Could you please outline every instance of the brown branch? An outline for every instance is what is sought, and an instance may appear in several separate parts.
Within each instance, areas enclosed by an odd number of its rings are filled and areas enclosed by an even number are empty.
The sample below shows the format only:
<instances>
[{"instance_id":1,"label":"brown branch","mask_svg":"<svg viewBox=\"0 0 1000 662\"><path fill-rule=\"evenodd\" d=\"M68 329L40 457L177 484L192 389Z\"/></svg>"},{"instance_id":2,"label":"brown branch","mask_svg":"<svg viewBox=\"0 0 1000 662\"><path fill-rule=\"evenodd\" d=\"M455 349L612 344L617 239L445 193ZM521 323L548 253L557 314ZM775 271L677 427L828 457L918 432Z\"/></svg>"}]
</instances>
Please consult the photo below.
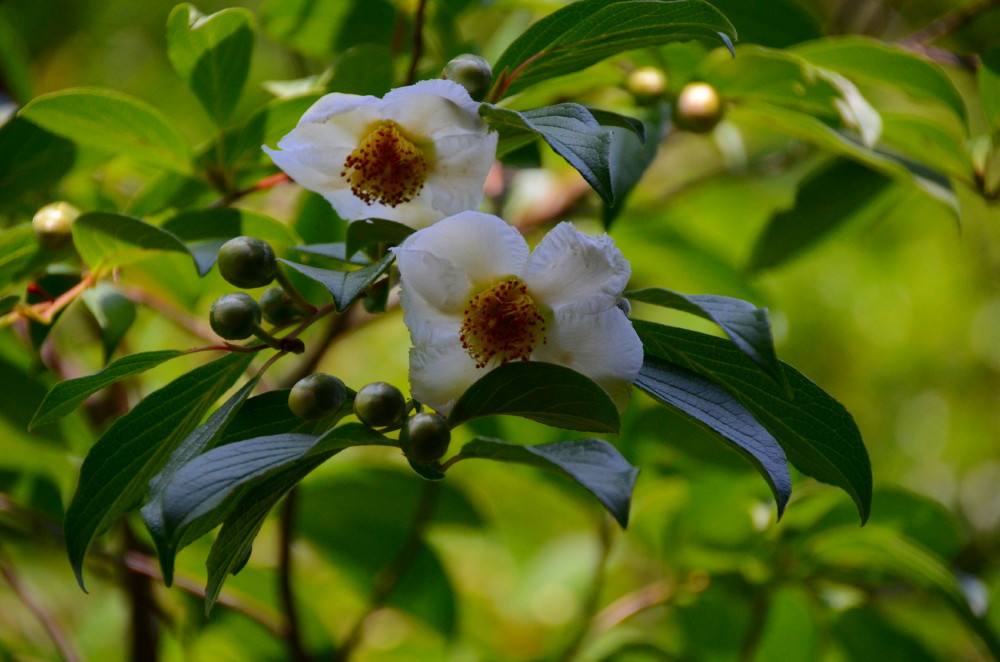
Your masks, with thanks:
<instances>
[{"instance_id":1,"label":"brown branch","mask_svg":"<svg viewBox=\"0 0 1000 662\"><path fill-rule=\"evenodd\" d=\"M673 595L674 591L671 584L661 580L647 585L622 597L608 605L593 618L592 633L598 635L607 632L619 624L641 612L658 605L666 603Z\"/></svg>"},{"instance_id":2,"label":"brown branch","mask_svg":"<svg viewBox=\"0 0 1000 662\"><path fill-rule=\"evenodd\" d=\"M47 633L60 654L61 658L67 662L83 662L75 651L53 616L37 601L28 589L21 581L13 566L4 559L0 559L0 573L11 587L14 592L25 606L40 623Z\"/></svg>"},{"instance_id":3,"label":"brown branch","mask_svg":"<svg viewBox=\"0 0 1000 662\"><path fill-rule=\"evenodd\" d=\"M286 619L286 625L283 636L292 658L297 662L310 662L311 658L302 641L297 609L293 588L292 551L291 547L294 534L294 524L297 495L297 490L293 487L284 498L280 519L279 558L279 593Z\"/></svg>"},{"instance_id":4,"label":"brown branch","mask_svg":"<svg viewBox=\"0 0 1000 662\"><path fill-rule=\"evenodd\" d=\"M931 23L901 40L904 45L924 44L956 30L972 21L979 15L996 8L1000 7L1000 0L982 0L958 8L940 17Z\"/></svg>"},{"instance_id":5,"label":"brown branch","mask_svg":"<svg viewBox=\"0 0 1000 662\"><path fill-rule=\"evenodd\" d=\"M423 32L424 18L426 7L426 0L419 0L414 21L412 55L406 78L406 84L411 85L415 82L418 64L423 52Z\"/></svg>"}]
</instances>

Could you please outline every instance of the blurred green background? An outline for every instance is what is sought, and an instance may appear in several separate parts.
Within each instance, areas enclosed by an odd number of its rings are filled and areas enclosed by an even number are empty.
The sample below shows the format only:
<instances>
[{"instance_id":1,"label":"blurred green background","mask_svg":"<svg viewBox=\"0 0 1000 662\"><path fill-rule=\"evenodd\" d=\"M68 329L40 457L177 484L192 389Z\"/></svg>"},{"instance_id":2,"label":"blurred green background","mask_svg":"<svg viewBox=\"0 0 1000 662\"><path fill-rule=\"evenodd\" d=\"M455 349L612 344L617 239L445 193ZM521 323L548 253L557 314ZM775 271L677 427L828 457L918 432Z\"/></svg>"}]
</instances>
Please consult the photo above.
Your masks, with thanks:
<instances>
[{"instance_id":1,"label":"blurred green background","mask_svg":"<svg viewBox=\"0 0 1000 662\"><path fill-rule=\"evenodd\" d=\"M798 476L786 515L777 523L767 487L748 464L701 429L637 393L620 438L610 438L641 471L629 531L616 530L588 494L564 481L522 467L466 462L451 472L426 550L386 608L369 617L355 659L368 661L649 660L983 660L1000 634L1000 344L1000 207L958 182L961 217L913 189L900 189L886 205L849 219L818 245L773 270L748 270L756 239L774 214L793 205L798 186L823 157L792 139L735 121L713 135L671 133L610 232L633 266L632 286L737 296L771 309L779 353L852 411L869 448L876 487L871 523L861 530L846 494ZM76 588L56 527L96 428L83 414L29 436L25 425L47 388L57 381L7 328L0 337L0 560L7 582L0 582L0 660L61 660L32 600L85 660L128 660L129 604L123 591L117 531L98 542L88 595ZM5 107L10 113L36 95L76 86L109 87L148 101L168 114L195 144L212 138L211 122L169 66L163 33L172 1L9 0L0 4L0 59ZM405 537L420 481L387 449L352 449L310 476L300 494L299 597L307 642L317 652L330 650L363 609L374 578ZM377 63L387 56L397 85L409 64L416 0L242 2L258 16L259 32L249 84L233 117L244 117L272 97L262 83L317 75L332 64L345 89L381 85ZM966 5L984 10L933 45L964 56L1000 46L1000 10L994 4L943 0L728 1L716 3L748 42L779 48L826 35L865 34L891 43ZM155 585L164 660L287 660L278 636L275 527L267 523L246 569L231 580L210 619L185 587ZM434 77L451 56L473 50L492 60L534 20L562 5L542 0L430 1L419 78ZM638 108L624 86L629 70L646 63L664 67L671 92L679 90L711 47L693 43L631 53L536 88L514 103L524 108L571 99L628 113ZM121 210L153 175L83 149L64 177L31 190L0 189L0 218L8 228L25 222L45 202L68 198L83 209ZM543 151L544 170L519 170L498 207L509 221L529 226L538 215L600 232L598 199L563 162ZM356 388L375 379L405 384L408 339L397 310L342 338L320 366ZM201 315L226 286L215 272L202 281L178 261L164 257L132 274L131 284ZM321 242L343 231L314 200L290 185L244 201ZM46 346L78 375L101 365L99 338L81 307L69 309ZM200 342L148 307L143 307L120 352L192 346ZM573 437L506 417L473 424L459 436L490 435L532 444ZM203 587L209 541L201 540L179 556L180 584ZM967 102L972 135L985 131L972 71L943 67ZM168 364L110 397L136 399L198 363ZM711 331L696 318L636 305L633 316ZM205 1L197 4L207 14L230 5ZM744 148L732 150L733 131Z\"/></svg>"}]
</instances>

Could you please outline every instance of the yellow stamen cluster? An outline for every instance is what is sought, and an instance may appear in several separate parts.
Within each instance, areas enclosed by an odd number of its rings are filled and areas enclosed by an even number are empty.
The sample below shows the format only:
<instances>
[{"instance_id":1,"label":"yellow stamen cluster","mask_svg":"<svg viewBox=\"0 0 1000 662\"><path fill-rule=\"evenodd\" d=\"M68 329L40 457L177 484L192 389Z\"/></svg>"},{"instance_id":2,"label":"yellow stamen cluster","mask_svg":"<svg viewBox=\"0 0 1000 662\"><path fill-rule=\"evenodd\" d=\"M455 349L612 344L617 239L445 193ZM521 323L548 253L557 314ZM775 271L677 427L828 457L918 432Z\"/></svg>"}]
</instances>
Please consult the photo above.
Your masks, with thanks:
<instances>
[{"instance_id":1,"label":"yellow stamen cluster","mask_svg":"<svg viewBox=\"0 0 1000 662\"><path fill-rule=\"evenodd\" d=\"M517 360L528 361L538 341L545 343L545 321L528 292L527 286L517 277L509 277L474 295L469 301L464 313L464 318L459 337L462 344L476 363L476 368L483 368L496 359L500 365Z\"/></svg>"},{"instance_id":2,"label":"yellow stamen cluster","mask_svg":"<svg viewBox=\"0 0 1000 662\"><path fill-rule=\"evenodd\" d=\"M410 202L423 188L429 168L423 152L401 133L398 126L389 119L378 123L347 158L340 176L347 180L354 195L370 205L379 203L393 208L400 204Z\"/></svg>"}]
</instances>

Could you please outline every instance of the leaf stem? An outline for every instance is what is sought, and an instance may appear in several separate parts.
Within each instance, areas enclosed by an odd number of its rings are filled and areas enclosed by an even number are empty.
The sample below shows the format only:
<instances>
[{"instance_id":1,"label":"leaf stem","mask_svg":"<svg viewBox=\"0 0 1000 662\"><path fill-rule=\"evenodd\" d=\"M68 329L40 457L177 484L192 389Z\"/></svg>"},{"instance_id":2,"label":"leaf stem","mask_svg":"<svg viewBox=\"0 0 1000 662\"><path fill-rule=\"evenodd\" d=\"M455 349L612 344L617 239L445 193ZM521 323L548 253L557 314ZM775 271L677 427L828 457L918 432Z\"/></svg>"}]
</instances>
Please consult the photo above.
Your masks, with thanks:
<instances>
[{"instance_id":1,"label":"leaf stem","mask_svg":"<svg viewBox=\"0 0 1000 662\"><path fill-rule=\"evenodd\" d=\"M412 55L406 78L406 85L411 85L415 82L418 64L423 52L423 29L426 6L426 0L419 0L414 20Z\"/></svg>"},{"instance_id":2,"label":"leaf stem","mask_svg":"<svg viewBox=\"0 0 1000 662\"><path fill-rule=\"evenodd\" d=\"M249 194L259 191L266 190L287 182L291 182L291 178L284 172L280 172L264 178L247 187L228 193L208 206L212 208L225 207L230 205Z\"/></svg>"},{"instance_id":3,"label":"leaf stem","mask_svg":"<svg viewBox=\"0 0 1000 662\"><path fill-rule=\"evenodd\" d=\"M302 641L298 615L293 588L292 545L297 498L297 489L293 487L286 495L282 507L280 518L279 557L279 592L286 619L283 636L292 659L298 662L311 662L311 658Z\"/></svg>"},{"instance_id":4,"label":"leaf stem","mask_svg":"<svg viewBox=\"0 0 1000 662\"><path fill-rule=\"evenodd\" d=\"M61 658L66 662L83 662L76 652L54 618L34 597L27 587L23 584L13 566L6 558L0 558L0 572L11 588L32 615L38 620L49 636L59 653Z\"/></svg>"},{"instance_id":5,"label":"leaf stem","mask_svg":"<svg viewBox=\"0 0 1000 662\"><path fill-rule=\"evenodd\" d=\"M333 662L347 662L360 642L365 624L374 613L384 606L392 592L411 567L418 555L425 530L430 521L436 507L441 488L440 481L426 481L414 514L408 537L391 563L375 577L374 586L368 606L352 628L332 657Z\"/></svg>"}]
</instances>

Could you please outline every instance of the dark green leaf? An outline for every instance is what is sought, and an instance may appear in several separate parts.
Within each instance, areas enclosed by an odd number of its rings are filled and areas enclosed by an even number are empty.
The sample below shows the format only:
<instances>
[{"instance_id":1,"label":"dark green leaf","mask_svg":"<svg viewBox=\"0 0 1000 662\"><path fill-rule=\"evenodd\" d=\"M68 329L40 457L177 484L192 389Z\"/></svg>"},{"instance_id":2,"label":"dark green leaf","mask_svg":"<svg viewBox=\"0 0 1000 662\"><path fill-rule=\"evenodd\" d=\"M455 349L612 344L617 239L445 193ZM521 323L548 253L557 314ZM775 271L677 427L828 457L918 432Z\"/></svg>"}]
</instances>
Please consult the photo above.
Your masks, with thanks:
<instances>
[{"instance_id":1,"label":"dark green leaf","mask_svg":"<svg viewBox=\"0 0 1000 662\"><path fill-rule=\"evenodd\" d=\"M81 298L96 320L101 331L101 338L104 351L104 361L107 362L117 346L136 318L136 310L134 304L115 286L102 281L92 288L84 292Z\"/></svg>"},{"instance_id":2,"label":"dark green leaf","mask_svg":"<svg viewBox=\"0 0 1000 662\"><path fill-rule=\"evenodd\" d=\"M596 439L585 439L530 446L517 445L494 439L478 438L464 445L458 458L482 458L524 464L567 475L597 497L623 528L627 527L632 493L639 470L633 466L609 443Z\"/></svg>"},{"instance_id":3,"label":"dark green leaf","mask_svg":"<svg viewBox=\"0 0 1000 662\"><path fill-rule=\"evenodd\" d=\"M349 272L337 271L312 267L280 259L278 260L307 277L325 286L334 298L337 311L342 312L361 295L373 283L384 274L395 258L390 252L377 262L361 269Z\"/></svg>"},{"instance_id":4,"label":"dark green leaf","mask_svg":"<svg viewBox=\"0 0 1000 662\"><path fill-rule=\"evenodd\" d=\"M741 43L750 43L776 48L784 48L803 41L820 38L824 35L816 18L796 0L768 0L767 2L749 3L744 0L713 0L712 5L723 13L732 23L739 34Z\"/></svg>"},{"instance_id":5,"label":"dark green leaf","mask_svg":"<svg viewBox=\"0 0 1000 662\"><path fill-rule=\"evenodd\" d=\"M647 138L643 143L637 133L617 127L608 127L610 137L609 162L614 203L604 205L603 220L607 229L624 207L628 195L639 182L658 152L661 133L665 119L660 113L655 118L645 123L643 133Z\"/></svg>"},{"instance_id":6,"label":"dark green leaf","mask_svg":"<svg viewBox=\"0 0 1000 662\"><path fill-rule=\"evenodd\" d=\"M241 407L235 417L224 429L222 439L216 445L223 445L262 436L281 434L290 432L301 431L303 420L291 412L287 404L289 389L284 389L267 392L251 398Z\"/></svg>"},{"instance_id":7,"label":"dark green leaf","mask_svg":"<svg viewBox=\"0 0 1000 662\"><path fill-rule=\"evenodd\" d=\"M355 45L369 43L390 44L395 32L387 27L395 24L395 8L385 0L268 0L261 9L260 18L264 30L275 40L304 53L329 62L333 53L340 53Z\"/></svg>"},{"instance_id":8,"label":"dark green leaf","mask_svg":"<svg viewBox=\"0 0 1000 662\"><path fill-rule=\"evenodd\" d=\"M736 298L713 295L686 295L662 288L647 288L642 290L626 292L624 296L629 299L683 311L708 319L719 326L740 350L755 362L781 386L786 389L783 370L775 352L768 309L758 308L751 303Z\"/></svg>"},{"instance_id":9,"label":"dark green leaf","mask_svg":"<svg viewBox=\"0 0 1000 662\"><path fill-rule=\"evenodd\" d=\"M216 141L199 156L199 160L207 167L222 166L227 168L252 167L267 157L261 148L262 145L274 145L285 135L295 128L305 111L320 98L321 94L307 94L290 98L282 98L273 100L258 109L240 126L228 130L223 134L222 146Z\"/></svg>"},{"instance_id":10,"label":"dark green leaf","mask_svg":"<svg viewBox=\"0 0 1000 662\"><path fill-rule=\"evenodd\" d=\"M312 244L294 247L297 252L315 255L342 262L347 262L363 266L371 264L370 260L356 253L349 257L348 256L345 242Z\"/></svg>"},{"instance_id":11,"label":"dark green leaf","mask_svg":"<svg viewBox=\"0 0 1000 662\"><path fill-rule=\"evenodd\" d=\"M611 135L608 129L603 128L585 107L572 103L563 103L558 105L521 112L486 104L480 106L479 115L494 129L500 131L501 137L526 131L538 134L561 156L580 173L608 205L614 204L610 158Z\"/></svg>"},{"instance_id":12,"label":"dark green leaf","mask_svg":"<svg viewBox=\"0 0 1000 662\"><path fill-rule=\"evenodd\" d=\"M0 297L0 316L6 315L13 310L16 305L20 302L20 296L12 294Z\"/></svg>"},{"instance_id":13,"label":"dark green leaf","mask_svg":"<svg viewBox=\"0 0 1000 662\"><path fill-rule=\"evenodd\" d=\"M1000 48L994 48L986 51L982 54L979 68L977 73L979 90L982 106L993 133L1000 131Z\"/></svg>"},{"instance_id":14,"label":"dark green leaf","mask_svg":"<svg viewBox=\"0 0 1000 662\"><path fill-rule=\"evenodd\" d=\"M819 480L842 488L853 498L863 522L870 513L872 486L871 466L865 447L853 418L842 405L788 364L782 363L791 394L787 395L744 354L728 341L697 332L634 320L633 325L642 340L646 354L682 366L724 387L743 404L764 427L778 440L792 464L802 472Z\"/></svg>"},{"instance_id":15,"label":"dark green leaf","mask_svg":"<svg viewBox=\"0 0 1000 662\"><path fill-rule=\"evenodd\" d=\"M140 161L184 173L190 172L189 145L181 132L160 111L137 99L115 91L93 88L75 88L38 96L19 111L19 115L53 133L83 145L90 146L111 154L128 156Z\"/></svg>"},{"instance_id":16,"label":"dark green leaf","mask_svg":"<svg viewBox=\"0 0 1000 662\"><path fill-rule=\"evenodd\" d=\"M174 451L161 471L150 480L147 503L142 509L142 517L156 546L164 581L168 587L172 584L175 554L189 540L170 540L164 524L163 504L166 487L181 468L201 453L218 445L224 433L244 404L259 380L259 376L255 376L236 392L201 425L194 429ZM208 529L214 528L219 522L211 523Z\"/></svg>"},{"instance_id":17,"label":"dark green leaf","mask_svg":"<svg viewBox=\"0 0 1000 662\"><path fill-rule=\"evenodd\" d=\"M838 72L856 80L869 83L874 86L896 88L919 100L931 102L945 107L964 124L966 117L966 107L959 92L946 74L937 64L904 48L866 37L856 35L821 39L797 46L793 51L815 65Z\"/></svg>"},{"instance_id":18,"label":"dark green leaf","mask_svg":"<svg viewBox=\"0 0 1000 662\"><path fill-rule=\"evenodd\" d=\"M549 78L583 69L617 53L678 40L701 39L716 41L723 35L733 40L737 39L735 29L723 15L707 3L700 0L685 0L674 2L662 2L658 0L583 0L570 4L537 22L506 49L493 68L500 92L494 99L511 94Z\"/></svg>"},{"instance_id":19,"label":"dark green leaf","mask_svg":"<svg viewBox=\"0 0 1000 662\"><path fill-rule=\"evenodd\" d=\"M167 21L167 52L174 69L215 121L220 123L226 120L237 103L248 73L254 44L254 27L253 14L248 10L240 8L229 8L208 16L203 15L192 5L184 3L174 7Z\"/></svg>"},{"instance_id":20,"label":"dark green leaf","mask_svg":"<svg viewBox=\"0 0 1000 662\"><path fill-rule=\"evenodd\" d=\"M449 426L454 427L477 418L496 415L515 415L559 428L582 431L605 432L619 432L620 420L617 408L606 392L592 380L566 367L540 362L512 362L490 371L468 388L455 405L449 417Z\"/></svg>"},{"instance_id":21,"label":"dark green leaf","mask_svg":"<svg viewBox=\"0 0 1000 662\"><path fill-rule=\"evenodd\" d=\"M940 657L929 652L917 634L899 628L880 610L876 602L868 606L859 606L840 613L832 624L831 631L840 647L844 649L848 659L855 660L873 659L882 662L936 662Z\"/></svg>"},{"instance_id":22,"label":"dark green leaf","mask_svg":"<svg viewBox=\"0 0 1000 662\"><path fill-rule=\"evenodd\" d=\"M222 207L189 211L180 214L163 223L162 228L178 237L186 244L194 257L200 275L206 275L215 263L219 248L228 240L238 236L252 236L279 246L293 246L301 242L296 233L287 226L265 215L250 211L228 207Z\"/></svg>"},{"instance_id":23,"label":"dark green leaf","mask_svg":"<svg viewBox=\"0 0 1000 662\"><path fill-rule=\"evenodd\" d=\"M191 255L190 251L178 237L163 229L133 217L109 212L92 212L80 216L72 225L74 244L84 262L94 271L105 270L124 265L142 258L150 251L168 251Z\"/></svg>"},{"instance_id":24,"label":"dark green leaf","mask_svg":"<svg viewBox=\"0 0 1000 662\"><path fill-rule=\"evenodd\" d=\"M5 90L18 105L24 105L34 96L32 76L32 61L26 39L27 35L20 34L14 27L8 17L0 13L0 77L5 83Z\"/></svg>"},{"instance_id":25,"label":"dark green leaf","mask_svg":"<svg viewBox=\"0 0 1000 662\"><path fill-rule=\"evenodd\" d=\"M82 566L87 549L94 536L105 529L115 520L136 506L149 481L162 467L172 452L198 424L206 411L239 377L253 358L253 354L233 352L186 374L146 397L128 413L116 420L90 450L81 467L79 484L67 511L65 522L66 543L70 561L79 582L83 587Z\"/></svg>"},{"instance_id":26,"label":"dark green leaf","mask_svg":"<svg viewBox=\"0 0 1000 662\"><path fill-rule=\"evenodd\" d=\"M188 353L180 350L165 350L139 353L119 358L102 370L94 374L57 383L47 394L32 418L29 429L55 421L73 411L91 395L110 385L130 376L143 372L171 359Z\"/></svg>"},{"instance_id":27,"label":"dark green leaf","mask_svg":"<svg viewBox=\"0 0 1000 662\"><path fill-rule=\"evenodd\" d=\"M18 278L39 252L39 245L35 237L31 223L14 227L0 233L0 287L4 287Z\"/></svg>"},{"instance_id":28,"label":"dark green leaf","mask_svg":"<svg viewBox=\"0 0 1000 662\"><path fill-rule=\"evenodd\" d=\"M381 97L393 87L395 72L394 72L392 56L388 45L368 42L354 46L342 52L332 65L332 74L326 86L327 91L334 92Z\"/></svg>"},{"instance_id":29,"label":"dark green leaf","mask_svg":"<svg viewBox=\"0 0 1000 662\"><path fill-rule=\"evenodd\" d=\"M72 142L45 130L23 118L14 117L0 127L0 154L5 155L0 161L0 207L21 199L25 192L43 189L55 183L70 170L76 157L76 148Z\"/></svg>"},{"instance_id":30,"label":"dark green leaf","mask_svg":"<svg viewBox=\"0 0 1000 662\"><path fill-rule=\"evenodd\" d=\"M646 140L646 126L641 120L628 116L604 110L587 107L588 111L595 120L602 126L620 128L631 132L644 144Z\"/></svg>"},{"instance_id":31,"label":"dark green leaf","mask_svg":"<svg viewBox=\"0 0 1000 662\"><path fill-rule=\"evenodd\" d=\"M892 204L900 191L893 179L860 163L845 159L835 159L812 174L801 184L793 207L776 213L757 240L747 269L755 271L777 267L811 247L839 226L856 219L875 220Z\"/></svg>"},{"instance_id":32,"label":"dark green leaf","mask_svg":"<svg viewBox=\"0 0 1000 662\"><path fill-rule=\"evenodd\" d=\"M350 258L360 251L376 248L380 245L385 244L394 246L403 242L414 230L410 227L394 221L379 219L353 221L347 226L346 239L346 256Z\"/></svg>"},{"instance_id":33,"label":"dark green leaf","mask_svg":"<svg viewBox=\"0 0 1000 662\"><path fill-rule=\"evenodd\" d=\"M779 519L791 494L791 481L785 453L774 438L739 401L721 386L689 370L648 355L634 384L662 404L673 407L706 426L727 441L758 470L768 483L775 497Z\"/></svg>"}]
</instances>

